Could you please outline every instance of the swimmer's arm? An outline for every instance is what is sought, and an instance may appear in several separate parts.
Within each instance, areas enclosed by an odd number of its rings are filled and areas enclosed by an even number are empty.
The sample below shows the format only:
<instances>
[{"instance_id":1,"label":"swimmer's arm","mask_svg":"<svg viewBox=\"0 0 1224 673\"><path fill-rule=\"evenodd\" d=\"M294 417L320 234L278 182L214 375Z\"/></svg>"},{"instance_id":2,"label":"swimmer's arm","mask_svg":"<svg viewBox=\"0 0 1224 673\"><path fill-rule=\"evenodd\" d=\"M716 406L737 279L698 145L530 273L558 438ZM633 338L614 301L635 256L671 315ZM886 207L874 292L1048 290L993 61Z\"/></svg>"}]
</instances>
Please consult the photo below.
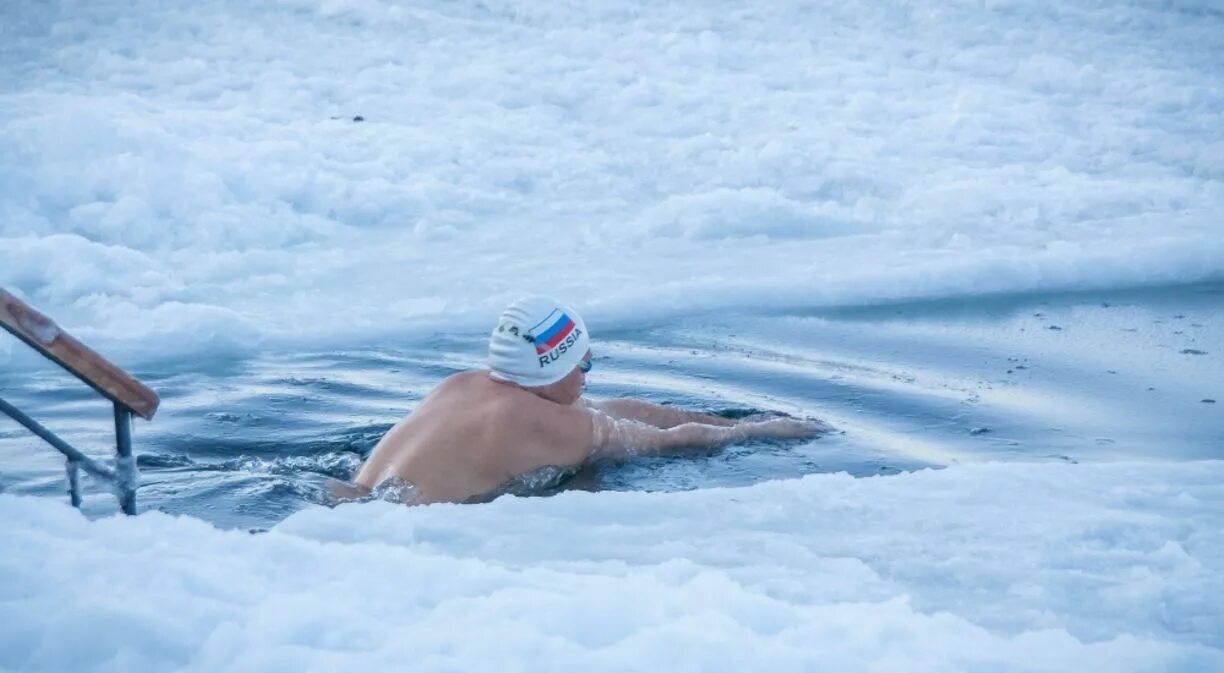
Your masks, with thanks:
<instances>
[{"instance_id":1,"label":"swimmer's arm","mask_svg":"<svg viewBox=\"0 0 1224 673\"><path fill-rule=\"evenodd\" d=\"M610 419L611 431L603 437L598 436L592 458L626 459L639 456L662 455L683 449L709 449L721 447L744 438L735 428L694 423L686 423L666 428L659 428L636 421L621 419Z\"/></svg>"},{"instance_id":2,"label":"swimmer's arm","mask_svg":"<svg viewBox=\"0 0 1224 673\"><path fill-rule=\"evenodd\" d=\"M540 464L579 465L592 459L605 458L623 459L638 455L656 455L683 448L710 448L724 445L744 436L737 428L694 423L685 423L664 429L635 420L613 418L597 409L582 405L551 408L550 413L525 417L541 441L531 444L545 453L536 459Z\"/></svg>"},{"instance_id":3,"label":"swimmer's arm","mask_svg":"<svg viewBox=\"0 0 1224 673\"><path fill-rule=\"evenodd\" d=\"M688 423L695 423L723 427L735 426L735 421L717 416L624 398L604 400L586 400L587 406L612 418L643 422L660 429L668 429Z\"/></svg>"},{"instance_id":4,"label":"swimmer's arm","mask_svg":"<svg viewBox=\"0 0 1224 673\"><path fill-rule=\"evenodd\" d=\"M707 449L752 439L798 439L815 437L825 428L820 423L788 418L779 418L721 426L703 423L687 422L667 428L660 428L640 421L614 418L596 409L580 405L561 407L554 405L547 414L526 417L540 441L538 446L546 452L547 461L540 464L575 465L598 458L627 459L635 456L660 455L684 449Z\"/></svg>"},{"instance_id":5,"label":"swimmer's arm","mask_svg":"<svg viewBox=\"0 0 1224 673\"><path fill-rule=\"evenodd\" d=\"M661 455L684 449L711 449L750 439L812 438L824 428L818 423L787 418L777 418L756 422L744 422L720 426L694 422L683 423L667 428L659 428L634 420L616 419L596 411L591 411L592 445L591 458L625 459L637 456Z\"/></svg>"}]
</instances>

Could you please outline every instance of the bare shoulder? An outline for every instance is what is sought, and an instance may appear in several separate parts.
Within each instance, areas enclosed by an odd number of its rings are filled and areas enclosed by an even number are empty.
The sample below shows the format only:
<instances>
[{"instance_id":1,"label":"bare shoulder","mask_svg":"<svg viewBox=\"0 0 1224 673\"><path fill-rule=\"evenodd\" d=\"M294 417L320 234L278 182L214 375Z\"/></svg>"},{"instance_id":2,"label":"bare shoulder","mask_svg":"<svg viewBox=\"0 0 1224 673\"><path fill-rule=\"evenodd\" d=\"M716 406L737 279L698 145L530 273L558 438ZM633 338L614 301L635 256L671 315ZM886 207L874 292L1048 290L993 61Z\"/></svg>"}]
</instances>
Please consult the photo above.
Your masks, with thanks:
<instances>
[{"instance_id":1,"label":"bare shoulder","mask_svg":"<svg viewBox=\"0 0 1224 673\"><path fill-rule=\"evenodd\" d=\"M445 378L436 386L435 390L439 390L450 387L471 385L479 381L488 379L488 373L480 370L468 370L449 375Z\"/></svg>"}]
</instances>

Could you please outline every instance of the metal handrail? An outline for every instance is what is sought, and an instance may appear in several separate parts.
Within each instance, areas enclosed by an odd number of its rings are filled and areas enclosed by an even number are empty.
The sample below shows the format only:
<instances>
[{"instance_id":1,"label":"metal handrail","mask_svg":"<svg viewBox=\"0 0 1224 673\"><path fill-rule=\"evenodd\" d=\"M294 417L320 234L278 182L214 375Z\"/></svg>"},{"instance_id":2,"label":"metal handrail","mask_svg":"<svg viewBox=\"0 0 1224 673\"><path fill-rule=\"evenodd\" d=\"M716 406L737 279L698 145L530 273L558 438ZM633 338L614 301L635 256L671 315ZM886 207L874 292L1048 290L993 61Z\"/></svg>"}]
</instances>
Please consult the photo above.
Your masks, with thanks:
<instances>
[{"instance_id":1,"label":"metal handrail","mask_svg":"<svg viewBox=\"0 0 1224 673\"><path fill-rule=\"evenodd\" d=\"M110 483L115 487L121 510L128 515L136 514L137 469L132 449L132 418L134 413L150 420L160 403L158 396L151 390L60 329L54 322L4 290L0 288L0 326L40 353L76 376L113 402L117 457L113 470L87 456L8 402L0 397L0 410L65 455L69 497L74 508L80 506L79 470L83 469L92 475Z\"/></svg>"}]
</instances>

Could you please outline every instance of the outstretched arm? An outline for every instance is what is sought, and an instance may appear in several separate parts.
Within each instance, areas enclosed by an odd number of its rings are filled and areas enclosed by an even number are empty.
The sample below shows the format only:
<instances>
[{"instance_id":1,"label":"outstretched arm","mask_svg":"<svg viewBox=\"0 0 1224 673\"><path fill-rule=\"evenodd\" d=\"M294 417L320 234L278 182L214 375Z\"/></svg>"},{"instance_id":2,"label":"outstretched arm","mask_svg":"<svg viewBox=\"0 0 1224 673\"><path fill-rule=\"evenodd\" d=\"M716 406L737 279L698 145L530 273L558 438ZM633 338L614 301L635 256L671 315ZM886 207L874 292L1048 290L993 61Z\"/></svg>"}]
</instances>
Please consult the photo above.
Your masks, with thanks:
<instances>
[{"instance_id":1,"label":"outstretched arm","mask_svg":"<svg viewBox=\"0 0 1224 673\"><path fill-rule=\"evenodd\" d=\"M763 420L731 422L726 418L721 426L697 422L684 422L663 428L637 420L614 417L589 404L559 405L541 400L525 413L516 413L513 417L528 424L540 464L578 465L590 459L606 458L623 459L645 455L659 455L682 449L714 448L740 441L765 438L782 439L803 439L815 437L828 428L819 422L782 417Z\"/></svg>"},{"instance_id":2,"label":"outstretched arm","mask_svg":"<svg viewBox=\"0 0 1224 673\"><path fill-rule=\"evenodd\" d=\"M636 421L659 428L667 429L687 423L697 423L714 426L729 427L736 425L734 420L708 414L624 398L597 401L586 400L587 406L614 419Z\"/></svg>"},{"instance_id":3,"label":"outstretched arm","mask_svg":"<svg viewBox=\"0 0 1224 673\"><path fill-rule=\"evenodd\" d=\"M687 422L665 428L656 427L640 421L614 418L595 409L590 410L593 436L592 458L626 458L642 455L657 455L684 448L715 448L739 441L758 438L810 438L818 435L824 427L819 423L788 418L775 418L762 421L732 423L721 425Z\"/></svg>"}]
</instances>

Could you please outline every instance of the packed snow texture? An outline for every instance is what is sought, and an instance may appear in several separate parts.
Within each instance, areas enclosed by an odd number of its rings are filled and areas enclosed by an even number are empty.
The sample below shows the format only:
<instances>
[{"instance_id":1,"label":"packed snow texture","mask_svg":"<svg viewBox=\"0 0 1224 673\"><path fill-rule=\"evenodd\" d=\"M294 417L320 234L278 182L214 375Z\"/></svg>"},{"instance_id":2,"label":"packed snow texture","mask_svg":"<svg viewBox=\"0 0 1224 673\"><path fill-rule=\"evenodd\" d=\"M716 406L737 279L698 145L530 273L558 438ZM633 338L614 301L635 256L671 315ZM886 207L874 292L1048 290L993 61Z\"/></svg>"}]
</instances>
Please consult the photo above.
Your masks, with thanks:
<instances>
[{"instance_id":1,"label":"packed snow texture","mask_svg":"<svg viewBox=\"0 0 1224 673\"><path fill-rule=\"evenodd\" d=\"M173 2L6 2L0 12L0 281L97 345L129 357L307 340L335 342L454 329L484 329L504 302L526 291L548 291L588 308L594 328L712 309L814 306L1032 289L1101 288L1219 278L1224 270L1224 19L1215 1L1062 2L925 0L839 3L434 1L324 0Z\"/></svg>"},{"instance_id":2,"label":"packed snow texture","mask_svg":"<svg viewBox=\"0 0 1224 673\"><path fill-rule=\"evenodd\" d=\"M408 507L379 502L306 510L258 536L157 513L89 521L61 502L0 495L7 550L0 558L0 666L9 671L322 671L357 670L488 671L622 671L666 669L680 671L1111 671L1224 671L1224 462L1167 464L984 464L862 480L835 473L754 486L667 494L569 492L550 498L503 498L489 505Z\"/></svg>"}]
</instances>

